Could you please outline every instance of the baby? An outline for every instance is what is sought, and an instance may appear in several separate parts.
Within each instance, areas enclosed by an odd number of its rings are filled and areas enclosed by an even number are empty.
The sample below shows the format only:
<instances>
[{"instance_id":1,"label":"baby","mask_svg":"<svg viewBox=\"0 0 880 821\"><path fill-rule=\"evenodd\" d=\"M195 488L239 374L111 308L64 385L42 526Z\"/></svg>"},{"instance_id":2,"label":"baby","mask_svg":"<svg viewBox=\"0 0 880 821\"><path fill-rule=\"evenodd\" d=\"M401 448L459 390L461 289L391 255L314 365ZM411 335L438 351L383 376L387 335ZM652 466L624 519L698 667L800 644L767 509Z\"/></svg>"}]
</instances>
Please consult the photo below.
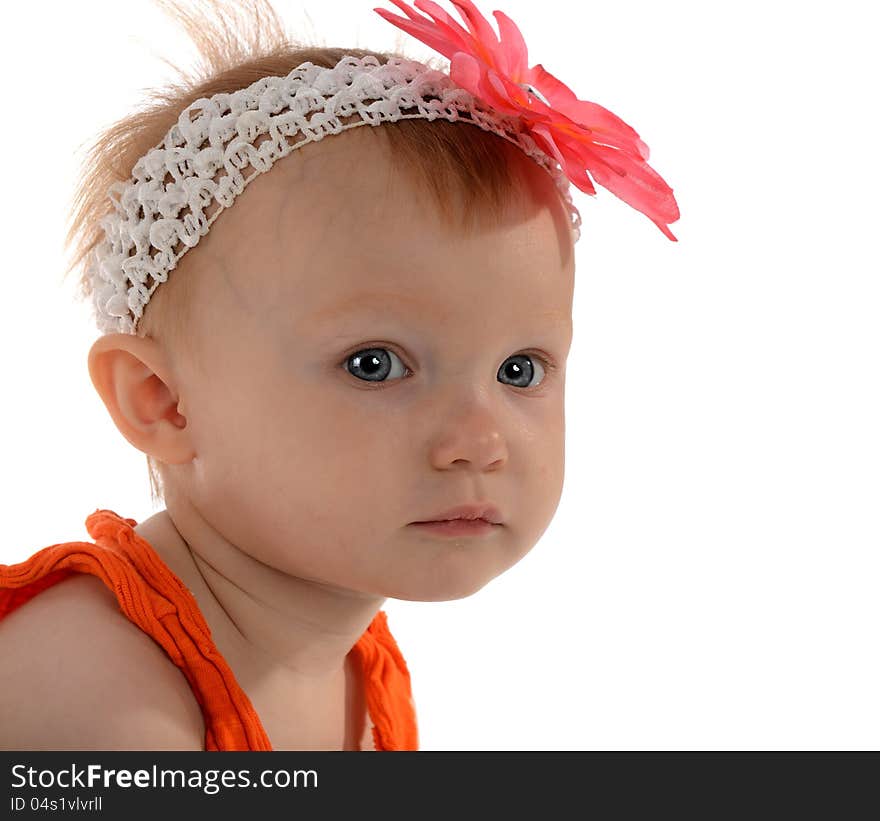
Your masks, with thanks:
<instances>
[{"instance_id":1,"label":"baby","mask_svg":"<svg viewBox=\"0 0 880 821\"><path fill-rule=\"evenodd\" d=\"M156 496L165 508L141 523L100 508L85 521L93 541L52 545L0 573L0 749L418 750L410 673L381 608L386 599L445 601L471 596L527 555L550 524L563 488L565 368L572 337L574 250L581 222L567 192L568 180L595 194L584 169L668 232L678 213L670 190L648 165L639 136L604 108L578 100L542 67L527 68L525 45L513 23L496 11L504 40L485 49L488 23L467 0L455 2L471 34L447 17L437 26L396 0L409 19L380 14L453 59L451 76L399 55L365 50L296 47L265 2L244 6L265 12L272 38L233 48L216 21L181 18L207 61L205 76L171 91L100 139L79 195L83 294L92 298L101 335L88 354L90 378L122 436L147 455ZM64 670L63 697L36 697L54 685ZM588 143L589 128L605 134L603 144ZM490 73L478 57L497 57Z\"/></svg>"}]
</instances>

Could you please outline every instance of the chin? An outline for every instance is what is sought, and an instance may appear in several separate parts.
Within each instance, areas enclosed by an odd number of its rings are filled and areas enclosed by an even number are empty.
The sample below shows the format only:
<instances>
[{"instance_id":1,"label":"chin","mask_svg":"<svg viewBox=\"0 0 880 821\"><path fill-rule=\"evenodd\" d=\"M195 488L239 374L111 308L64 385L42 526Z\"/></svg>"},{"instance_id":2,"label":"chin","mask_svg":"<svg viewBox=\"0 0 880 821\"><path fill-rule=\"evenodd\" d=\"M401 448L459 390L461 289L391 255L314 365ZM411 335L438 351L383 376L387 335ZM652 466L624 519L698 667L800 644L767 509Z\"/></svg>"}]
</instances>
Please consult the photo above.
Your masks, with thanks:
<instances>
[{"instance_id":1,"label":"chin","mask_svg":"<svg viewBox=\"0 0 880 821\"><path fill-rule=\"evenodd\" d=\"M515 550L509 542L500 540L501 534L496 534L484 541L480 539L425 540L413 546L407 545L405 558L397 557L394 576L387 572L381 579L381 594L389 598L407 601L438 602L460 600L472 596L519 561L529 550Z\"/></svg>"},{"instance_id":2,"label":"chin","mask_svg":"<svg viewBox=\"0 0 880 821\"><path fill-rule=\"evenodd\" d=\"M407 601L436 602L460 600L473 595L478 592L499 574L487 578L483 577L478 578L474 575L442 578L438 575L428 580L416 581L384 594L389 598Z\"/></svg>"}]
</instances>

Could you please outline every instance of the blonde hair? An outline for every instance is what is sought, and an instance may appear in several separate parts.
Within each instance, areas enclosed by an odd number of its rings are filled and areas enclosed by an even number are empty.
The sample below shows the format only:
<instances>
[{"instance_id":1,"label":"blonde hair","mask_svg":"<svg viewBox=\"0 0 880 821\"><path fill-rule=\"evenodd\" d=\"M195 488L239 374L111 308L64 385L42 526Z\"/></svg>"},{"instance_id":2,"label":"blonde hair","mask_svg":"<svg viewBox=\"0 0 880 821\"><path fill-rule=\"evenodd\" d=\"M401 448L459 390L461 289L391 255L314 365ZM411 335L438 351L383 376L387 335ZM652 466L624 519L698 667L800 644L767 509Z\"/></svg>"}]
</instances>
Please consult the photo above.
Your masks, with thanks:
<instances>
[{"instance_id":1,"label":"blonde hair","mask_svg":"<svg viewBox=\"0 0 880 821\"><path fill-rule=\"evenodd\" d=\"M159 8L187 31L202 60L192 75L162 57L178 74L178 80L164 88L149 89L147 102L97 135L88 149L73 197L70 225L64 244L71 259L64 276L79 268L78 297L84 300L92 293L83 262L103 236L100 220L112 208L106 194L113 182L129 180L135 161L160 142L184 109L200 98L239 90L266 76L285 76L305 61L331 69L346 53L358 57L371 55L384 63L392 56L413 59L400 52L381 52L363 49L320 47L296 42L286 30L269 0L244 0L240 3L211 0L152 0ZM511 169L511 159L520 150L494 134L468 123L413 119L381 124L397 166L415 184L430 192L446 224L469 224L477 211L499 218L513 194L522 190L522 181ZM138 326L137 335L161 340L173 351L185 339L194 286L193 277L172 275L153 295ZM161 465L146 455L153 503L163 501L165 485ZM454 192L463 197L462 211L451 207ZM446 68L437 60L419 59L439 71ZM232 13L232 25L225 19L224 13Z\"/></svg>"}]
</instances>

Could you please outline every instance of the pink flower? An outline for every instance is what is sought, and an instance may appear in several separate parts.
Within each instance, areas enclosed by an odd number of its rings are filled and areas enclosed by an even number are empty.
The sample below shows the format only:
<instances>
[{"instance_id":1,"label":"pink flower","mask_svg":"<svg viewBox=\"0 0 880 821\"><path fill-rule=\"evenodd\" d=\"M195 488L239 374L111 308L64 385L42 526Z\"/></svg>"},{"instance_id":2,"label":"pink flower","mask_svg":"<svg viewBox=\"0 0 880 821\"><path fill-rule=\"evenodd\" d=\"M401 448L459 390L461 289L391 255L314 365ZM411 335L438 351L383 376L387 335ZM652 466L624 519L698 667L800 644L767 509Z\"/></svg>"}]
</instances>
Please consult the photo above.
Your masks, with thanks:
<instances>
[{"instance_id":1,"label":"pink flower","mask_svg":"<svg viewBox=\"0 0 880 821\"><path fill-rule=\"evenodd\" d=\"M569 88L538 64L529 68L527 48L519 28L504 12L493 11L499 27L500 38L470 0L451 0L466 23L467 31L431 0L414 0L414 6L434 19L419 14L400 0L389 0L407 15L407 19L381 8L373 11L450 59L450 76L453 82L504 115L520 117L541 149L557 160L571 182L584 193L597 194L587 173L599 184L651 219L670 240L677 241L667 225L679 219L679 209L669 185L647 164L649 149L633 128L601 105L579 99Z\"/></svg>"}]
</instances>

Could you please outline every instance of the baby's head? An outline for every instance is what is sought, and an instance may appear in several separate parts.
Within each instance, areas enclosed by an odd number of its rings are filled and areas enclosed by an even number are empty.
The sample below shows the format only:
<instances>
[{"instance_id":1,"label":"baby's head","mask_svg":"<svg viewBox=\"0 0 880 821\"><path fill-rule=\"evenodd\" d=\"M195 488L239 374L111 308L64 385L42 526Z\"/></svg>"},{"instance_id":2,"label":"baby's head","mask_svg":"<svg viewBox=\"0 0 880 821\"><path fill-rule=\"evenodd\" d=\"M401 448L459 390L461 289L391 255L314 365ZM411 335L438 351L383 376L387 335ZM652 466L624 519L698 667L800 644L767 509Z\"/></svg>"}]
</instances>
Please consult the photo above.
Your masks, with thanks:
<instances>
[{"instance_id":1,"label":"baby's head","mask_svg":"<svg viewBox=\"0 0 880 821\"><path fill-rule=\"evenodd\" d=\"M551 175L515 145L472 124L413 119L354 128L302 146L259 174L185 254L148 303L134 333L105 333L89 352L89 373L116 426L130 443L148 455L152 476L170 514L185 503L232 543L285 573L392 598L433 601L469 596L517 562L534 546L555 514L563 485L565 368L571 340L574 261L571 218ZM330 68L345 54L390 56L358 49L303 50L287 46L262 59L233 62L210 79L126 122L95 153L78 222L85 230L97 223L103 187L159 142L184 108L198 98L241 89L263 76L284 76L305 61ZM413 526L471 502L494 504L502 519L486 536L449 539ZM208 50L214 34L201 28L200 46Z\"/></svg>"}]
</instances>

